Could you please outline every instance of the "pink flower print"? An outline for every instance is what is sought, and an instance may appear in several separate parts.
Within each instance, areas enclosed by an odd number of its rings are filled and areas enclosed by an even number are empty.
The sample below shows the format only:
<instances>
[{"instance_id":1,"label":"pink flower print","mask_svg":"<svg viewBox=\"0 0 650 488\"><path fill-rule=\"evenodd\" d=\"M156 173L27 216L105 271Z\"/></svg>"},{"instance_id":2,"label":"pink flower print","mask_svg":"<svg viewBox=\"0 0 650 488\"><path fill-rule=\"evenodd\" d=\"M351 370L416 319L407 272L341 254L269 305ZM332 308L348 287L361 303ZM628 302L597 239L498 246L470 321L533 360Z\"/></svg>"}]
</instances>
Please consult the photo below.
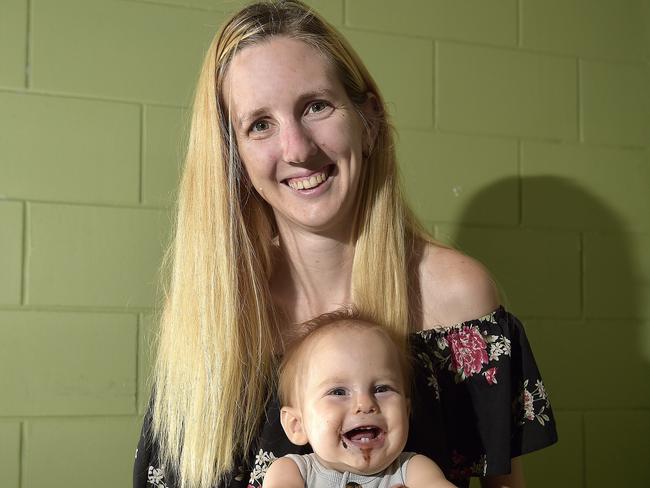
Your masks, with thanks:
<instances>
[{"instance_id":1,"label":"pink flower print","mask_svg":"<svg viewBox=\"0 0 650 488\"><path fill-rule=\"evenodd\" d=\"M532 393L525 388L523 389L522 396L522 400L524 412L524 417L530 421L534 420L535 416L534 417L533 397Z\"/></svg>"},{"instance_id":2,"label":"pink flower print","mask_svg":"<svg viewBox=\"0 0 650 488\"><path fill-rule=\"evenodd\" d=\"M451 368L457 372L463 379L481 371L482 365L488 363L487 345L479 331L473 327L463 327L458 330L454 330L447 335L447 339L451 347L452 357Z\"/></svg>"},{"instance_id":3,"label":"pink flower print","mask_svg":"<svg viewBox=\"0 0 650 488\"><path fill-rule=\"evenodd\" d=\"M490 368L482 373L484 376L488 384L492 385L497 383L496 375L497 369L496 367L492 367L494 368Z\"/></svg>"}]
</instances>

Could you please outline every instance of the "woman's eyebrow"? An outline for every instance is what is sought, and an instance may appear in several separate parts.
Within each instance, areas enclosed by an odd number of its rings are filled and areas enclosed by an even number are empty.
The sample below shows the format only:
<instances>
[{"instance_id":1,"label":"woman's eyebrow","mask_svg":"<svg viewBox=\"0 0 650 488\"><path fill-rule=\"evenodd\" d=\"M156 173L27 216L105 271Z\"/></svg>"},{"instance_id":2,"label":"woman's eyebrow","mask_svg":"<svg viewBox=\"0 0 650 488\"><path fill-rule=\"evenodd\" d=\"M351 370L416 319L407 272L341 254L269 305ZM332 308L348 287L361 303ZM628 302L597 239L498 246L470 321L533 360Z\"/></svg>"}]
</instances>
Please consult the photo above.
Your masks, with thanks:
<instances>
[{"instance_id":1,"label":"woman's eyebrow","mask_svg":"<svg viewBox=\"0 0 650 488\"><path fill-rule=\"evenodd\" d=\"M248 121L256 119L270 110L266 107L262 107L236 116L237 120L237 125L242 129L246 128Z\"/></svg>"}]
</instances>

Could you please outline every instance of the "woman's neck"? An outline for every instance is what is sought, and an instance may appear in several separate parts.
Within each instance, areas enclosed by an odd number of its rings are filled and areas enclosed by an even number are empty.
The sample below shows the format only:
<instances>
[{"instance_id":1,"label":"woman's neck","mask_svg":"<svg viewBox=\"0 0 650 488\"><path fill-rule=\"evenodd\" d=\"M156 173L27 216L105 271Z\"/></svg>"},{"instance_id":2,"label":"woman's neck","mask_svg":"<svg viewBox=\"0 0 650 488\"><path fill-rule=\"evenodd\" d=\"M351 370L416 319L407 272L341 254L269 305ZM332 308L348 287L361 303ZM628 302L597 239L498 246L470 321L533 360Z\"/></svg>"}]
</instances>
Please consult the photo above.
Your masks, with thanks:
<instances>
[{"instance_id":1,"label":"woman's neck","mask_svg":"<svg viewBox=\"0 0 650 488\"><path fill-rule=\"evenodd\" d=\"M351 303L351 281L354 250L352 239L347 236L339 236L335 237L311 233L293 229L289 232L280 232L278 251L271 281L271 292L275 301L286 313L291 323L298 323L312 318L322 313L332 311L343 305Z\"/></svg>"}]
</instances>

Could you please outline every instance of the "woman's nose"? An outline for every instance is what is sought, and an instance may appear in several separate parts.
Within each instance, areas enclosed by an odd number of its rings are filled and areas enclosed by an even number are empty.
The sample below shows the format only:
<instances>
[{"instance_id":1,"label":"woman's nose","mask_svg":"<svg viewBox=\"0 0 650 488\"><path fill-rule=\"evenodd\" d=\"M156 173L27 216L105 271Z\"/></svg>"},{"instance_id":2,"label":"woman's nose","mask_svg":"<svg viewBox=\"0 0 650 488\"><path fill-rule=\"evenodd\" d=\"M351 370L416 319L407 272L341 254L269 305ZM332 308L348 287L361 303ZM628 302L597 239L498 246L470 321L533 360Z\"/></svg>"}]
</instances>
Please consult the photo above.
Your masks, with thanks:
<instances>
[{"instance_id":1,"label":"woman's nose","mask_svg":"<svg viewBox=\"0 0 650 488\"><path fill-rule=\"evenodd\" d=\"M283 156L284 161L288 163L305 163L309 158L317 153L317 147L309 131L301 124L292 122L288 124L283 128L281 137Z\"/></svg>"}]
</instances>

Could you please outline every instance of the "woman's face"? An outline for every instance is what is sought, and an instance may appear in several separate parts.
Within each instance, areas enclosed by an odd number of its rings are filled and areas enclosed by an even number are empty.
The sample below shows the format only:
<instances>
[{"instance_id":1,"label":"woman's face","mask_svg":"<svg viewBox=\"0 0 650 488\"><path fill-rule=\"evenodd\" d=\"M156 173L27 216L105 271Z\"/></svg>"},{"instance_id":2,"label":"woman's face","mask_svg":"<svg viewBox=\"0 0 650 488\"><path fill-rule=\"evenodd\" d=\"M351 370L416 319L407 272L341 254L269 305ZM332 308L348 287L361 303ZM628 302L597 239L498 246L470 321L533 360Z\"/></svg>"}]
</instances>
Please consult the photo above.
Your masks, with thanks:
<instances>
[{"instance_id":1,"label":"woman's face","mask_svg":"<svg viewBox=\"0 0 650 488\"><path fill-rule=\"evenodd\" d=\"M280 36L243 49L233 58L224 82L224 97L232 119L240 156L252 184L260 195L273 209L280 232L302 228L310 232L336 234L349 229L355 206L361 170L364 129L361 117L349 99L333 67L320 52L302 41Z\"/></svg>"}]
</instances>

